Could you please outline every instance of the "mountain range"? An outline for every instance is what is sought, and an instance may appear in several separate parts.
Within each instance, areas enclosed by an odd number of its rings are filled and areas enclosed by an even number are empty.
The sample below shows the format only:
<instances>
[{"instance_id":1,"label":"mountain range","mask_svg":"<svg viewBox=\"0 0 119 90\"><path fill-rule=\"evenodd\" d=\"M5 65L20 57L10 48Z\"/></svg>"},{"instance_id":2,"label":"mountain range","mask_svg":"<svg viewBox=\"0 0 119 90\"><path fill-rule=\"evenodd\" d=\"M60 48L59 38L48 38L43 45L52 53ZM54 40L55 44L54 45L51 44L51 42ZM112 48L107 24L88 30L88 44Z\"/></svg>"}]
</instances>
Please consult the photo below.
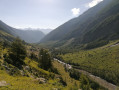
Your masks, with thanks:
<instances>
[{"instance_id":1,"label":"mountain range","mask_svg":"<svg viewBox=\"0 0 119 90\"><path fill-rule=\"evenodd\" d=\"M30 28L19 28L17 29L24 30L28 30L33 31L31 30L42 31L45 35L49 33L54 29L47 28L45 29L39 28L32 28L28 27Z\"/></svg>"},{"instance_id":2,"label":"mountain range","mask_svg":"<svg viewBox=\"0 0 119 90\"><path fill-rule=\"evenodd\" d=\"M86 46L85 48L92 48L96 46L101 46L107 44L110 40L114 40L119 39L119 4L118 0L104 0L104 1L93 7L88 10L82 14L78 17L72 19L58 27L54 30L49 33L45 36L45 35L42 31L38 30L31 29L27 28L26 30L16 29L5 24L4 22L0 21L0 37L1 41L2 39L11 41L17 36L29 43L38 43L40 40L40 43L54 42L56 42L52 45L56 47L63 46L78 46L82 45L82 44ZM44 30L45 32L45 29Z\"/></svg>"},{"instance_id":3,"label":"mountain range","mask_svg":"<svg viewBox=\"0 0 119 90\"><path fill-rule=\"evenodd\" d=\"M93 7L88 10L78 17L70 20L57 28L44 37L44 38L39 42L44 43L55 41L56 43L55 42L54 46L73 45L74 46L84 44L91 44L91 46L102 45L103 45L109 42L107 41L119 39L119 1L117 0L104 0L104 1Z\"/></svg>"},{"instance_id":4,"label":"mountain range","mask_svg":"<svg viewBox=\"0 0 119 90\"><path fill-rule=\"evenodd\" d=\"M3 22L1 20L0 23L0 40L4 41L3 40L10 42L8 41L13 41L15 37L20 37L20 38L28 43L36 43L40 41L45 35L44 33L39 30L29 29L31 30L27 29L28 30L16 29L14 28L9 26Z\"/></svg>"},{"instance_id":5,"label":"mountain range","mask_svg":"<svg viewBox=\"0 0 119 90\"><path fill-rule=\"evenodd\" d=\"M25 90L23 89L38 90L81 90L119 90L119 51L119 0L102 0L104 1L95 6L89 9L78 17L72 19L58 27L46 35L41 31L50 30L42 29L44 30L28 28L24 29L18 29L11 27L4 22L0 21L0 89L5 90L11 89L19 90L17 89ZM24 41L18 39L15 40L16 36L20 38ZM23 42L32 43L38 43L36 44L27 44Z\"/></svg>"},{"instance_id":6,"label":"mountain range","mask_svg":"<svg viewBox=\"0 0 119 90\"><path fill-rule=\"evenodd\" d=\"M38 30L22 30L16 29L15 31L16 33L20 38L28 43L36 43L40 41L45 35L44 33Z\"/></svg>"}]
</instances>

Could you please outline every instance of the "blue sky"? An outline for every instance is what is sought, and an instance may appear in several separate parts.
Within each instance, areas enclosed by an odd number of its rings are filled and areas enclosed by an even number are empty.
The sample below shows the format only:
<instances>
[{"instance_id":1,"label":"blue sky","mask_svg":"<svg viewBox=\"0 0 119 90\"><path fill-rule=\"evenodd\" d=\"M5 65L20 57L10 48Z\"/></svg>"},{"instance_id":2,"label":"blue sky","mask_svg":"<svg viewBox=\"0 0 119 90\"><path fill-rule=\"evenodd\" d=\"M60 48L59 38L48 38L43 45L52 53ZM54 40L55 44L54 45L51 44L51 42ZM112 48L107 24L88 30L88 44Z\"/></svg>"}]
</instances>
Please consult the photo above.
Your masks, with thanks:
<instances>
[{"instance_id":1,"label":"blue sky","mask_svg":"<svg viewBox=\"0 0 119 90\"><path fill-rule=\"evenodd\" d=\"M104 0L0 0L0 20L1 20L9 25L13 27L20 28L29 28L27 27L34 28L49 28L53 29L64 23L72 18L76 17L81 14L86 10L94 6Z\"/></svg>"}]
</instances>

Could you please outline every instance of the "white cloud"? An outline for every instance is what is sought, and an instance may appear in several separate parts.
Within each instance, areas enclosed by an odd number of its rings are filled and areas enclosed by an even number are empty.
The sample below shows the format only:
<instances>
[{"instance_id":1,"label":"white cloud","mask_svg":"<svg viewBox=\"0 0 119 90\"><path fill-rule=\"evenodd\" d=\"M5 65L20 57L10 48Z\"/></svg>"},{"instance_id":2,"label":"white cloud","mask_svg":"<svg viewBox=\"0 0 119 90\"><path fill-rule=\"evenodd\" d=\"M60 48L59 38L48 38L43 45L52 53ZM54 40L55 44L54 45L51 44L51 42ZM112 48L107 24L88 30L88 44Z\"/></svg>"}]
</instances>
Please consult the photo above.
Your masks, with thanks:
<instances>
[{"instance_id":1,"label":"white cloud","mask_svg":"<svg viewBox=\"0 0 119 90\"><path fill-rule=\"evenodd\" d=\"M99 3L103 1L104 0L94 0L88 4L88 7L93 7Z\"/></svg>"},{"instance_id":2,"label":"white cloud","mask_svg":"<svg viewBox=\"0 0 119 90\"><path fill-rule=\"evenodd\" d=\"M72 9L71 10L71 11L74 16L78 16L80 12L80 8L74 8Z\"/></svg>"}]
</instances>

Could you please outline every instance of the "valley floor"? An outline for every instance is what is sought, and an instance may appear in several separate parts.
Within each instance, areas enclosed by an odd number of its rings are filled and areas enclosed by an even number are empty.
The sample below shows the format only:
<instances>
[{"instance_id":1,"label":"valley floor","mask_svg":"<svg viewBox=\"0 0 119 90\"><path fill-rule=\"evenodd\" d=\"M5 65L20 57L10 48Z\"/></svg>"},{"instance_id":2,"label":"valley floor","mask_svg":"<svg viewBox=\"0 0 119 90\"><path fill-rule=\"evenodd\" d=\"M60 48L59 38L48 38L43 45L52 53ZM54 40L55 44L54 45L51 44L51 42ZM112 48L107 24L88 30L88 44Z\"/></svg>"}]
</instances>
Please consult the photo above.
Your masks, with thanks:
<instances>
[{"instance_id":1,"label":"valley floor","mask_svg":"<svg viewBox=\"0 0 119 90\"><path fill-rule=\"evenodd\" d=\"M119 87L118 87L115 85L111 83L110 83L103 79L88 72L83 70L77 69L76 68L77 71L87 76L92 80L98 83L99 85L104 87L108 89L109 90L118 90L119 88ZM66 63L61 61L57 59L53 59L56 61L62 64L63 65L67 66L67 68L71 68L69 69L73 68L72 65L68 64L66 64ZM74 69L75 69L75 68L74 67Z\"/></svg>"},{"instance_id":2,"label":"valley floor","mask_svg":"<svg viewBox=\"0 0 119 90\"><path fill-rule=\"evenodd\" d=\"M107 87L111 88L108 90L115 90L116 86L115 86L116 84L118 86L119 86L119 81L118 77L119 73L119 62L118 64L119 60L119 46L118 41L115 42L113 42L105 46L99 48L88 50L81 51L77 52L74 52L62 55L58 55L62 58L62 60L65 62L69 64L73 65L74 68L80 69L79 71L83 73L88 75L89 76L94 80L106 87ZM109 83L107 85L105 81L106 80L107 81L111 83ZM100 77L105 80L99 80L100 79L99 77ZM97 76L98 76L98 77L94 77ZM112 83L114 83L112 84L109 84ZM114 85L113 84L115 84L115 85Z\"/></svg>"}]
</instances>

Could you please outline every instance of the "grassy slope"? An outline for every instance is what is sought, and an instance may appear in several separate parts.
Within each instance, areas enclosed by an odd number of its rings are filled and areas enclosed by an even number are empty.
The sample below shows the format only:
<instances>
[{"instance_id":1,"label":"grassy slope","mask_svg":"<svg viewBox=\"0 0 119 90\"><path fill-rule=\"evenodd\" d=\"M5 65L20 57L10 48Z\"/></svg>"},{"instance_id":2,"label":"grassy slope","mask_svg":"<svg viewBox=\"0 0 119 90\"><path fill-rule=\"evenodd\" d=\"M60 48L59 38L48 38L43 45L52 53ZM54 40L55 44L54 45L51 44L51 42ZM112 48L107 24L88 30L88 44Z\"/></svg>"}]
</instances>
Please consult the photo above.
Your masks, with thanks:
<instances>
[{"instance_id":1,"label":"grassy slope","mask_svg":"<svg viewBox=\"0 0 119 90\"><path fill-rule=\"evenodd\" d=\"M0 54L1 58L0 59L0 82L5 81L6 81L7 85L8 86L2 87L0 87L0 90L45 90L43 89L48 90L52 90L54 88L62 89L64 88L62 84L63 83L60 83L59 79L55 78L54 79L50 76L56 75L55 74L44 70L38 67L38 63L32 60L31 60L28 58L25 59L26 66L29 66L30 67L30 71L25 69L22 70L25 72L25 76L19 75L13 75L13 76L9 74L8 73L8 72L3 65L4 62L3 59L2 55L7 53L8 50L6 49L3 50L1 50L0 53L2 52L2 54ZM43 84L39 84L39 81L36 79L40 77L44 77L43 78L47 79L47 82ZM13 67L14 69L14 66L7 64L6 66L12 69ZM35 73L39 74L39 77L35 76Z\"/></svg>"},{"instance_id":2,"label":"grassy slope","mask_svg":"<svg viewBox=\"0 0 119 90\"><path fill-rule=\"evenodd\" d=\"M60 83L58 79L54 78L56 79L52 79L48 76L51 75L49 72L44 70L37 67L38 63L34 61L31 61L30 63L28 58L26 58L25 62L32 68L36 69L41 75L42 77L44 74L44 77L48 77L49 78L47 82L48 83L43 84L39 84L38 80L34 77L33 79L33 77L21 76L10 76L1 65L0 68L1 66L2 70L0 70L0 82L2 81L6 81L8 85L9 86L4 87L0 87L0 90L9 90L7 89L12 90L45 90L43 89L48 90L55 88L57 88L62 89L63 87L61 83ZM29 76L33 76L32 73L26 72ZM1 59L0 61L2 61ZM29 62L29 64L27 63Z\"/></svg>"},{"instance_id":3,"label":"grassy slope","mask_svg":"<svg viewBox=\"0 0 119 90\"><path fill-rule=\"evenodd\" d=\"M49 81L45 84L39 84L38 81L35 80L35 79L28 77L20 77L22 76L18 77L14 77L9 75L4 71L0 70L0 81L6 81L8 84L8 86L4 87L0 87L1 90L9 90L7 89L12 90L45 90L43 89L48 90L55 88L62 88L62 86L60 84L60 82L59 84L57 80L47 80Z\"/></svg>"},{"instance_id":4,"label":"grassy slope","mask_svg":"<svg viewBox=\"0 0 119 90\"><path fill-rule=\"evenodd\" d=\"M119 45L113 47L109 47L112 46L110 45L115 43L111 43L111 44L107 45L103 47L90 50L85 51L81 51L72 53L64 54L66 55L61 55L61 56L65 62L71 63L77 65L79 69L80 68L86 70L92 73L102 77L103 78L115 84L119 85L118 74L119 76L119 54L118 56L119 52Z\"/></svg>"},{"instance_id":5,"label":"grassy slope","mask_svg":"<svg viewBox=\"0 0 119 90\"><path fill-rule=\"evenodd\" d=\"M8 72L3 65L4 61L2 55L7 53L7 51L9 50L5 49L1 51L0 52L2 52L0 60L0 82L5 81L6 81L7 85L8 86L0 87L0 90L52 90L56 88L56 89L61 90L70 90L72 88L76 90L78 90L75 88L80 88L80 86L78 85L80 85L79 81L75 80L71 78L70 77L68 73L68 72L65 71L64 67L60 64L56 62L53 62L54 67L56 67L60 73L60 75L58 75L48 71L46 71L38 67L38 63L33 60L32 60L28 58L26 58L24 62L27 64L25 65L30 67L30 71L25 69L22 70L25 72L25 76L19 75L18 74L13 76L9 74L8 73ZM47 82L43 84L39 84L39 81L36 79L40 77L44 77L43 78L47 79ZM64 80L67 84L67 86L63 86L63 85L59 78L63 78L63 82ZM10 68L9 65L10 64L5 65ZM14 66L10 65L12 69L13 67L14 69ZM38 75L39 76L35 76L36 72ZM51 77L54 76L54 78ZM76 84L77 86L77 87L75 86Z\"/></svg>"},{"instance_id":6,"label":"grassy slope","mask_svg":"<svg viewBox=\"0 0 119 90\"><path fill-rule=\"evenodd\" d=\"M61 76L63 78L63 82L64 80L67 84L68 85L64 87L60 82L58 78L52 79L48 78L50 79L46 82L48 83L43 84L39 84L37 80L35 78L23 76L11 76L4 70L0 70L0 82L2 81L6 81L8 85L9 86L1 87L0 86L0 90L45 90L43 89L48 90L52 90L56 88L58 89L65 90L71 90L69 89L78 90L76 89L80 88L80 84L79 81L75 80L70 77L68 72L66 72L63 66L57 62L53 62L54 68L55 66L58 70L60 74L60 76L56 76L59 77ZM34 61L32 61L28 64L29 61L27 57L25 61L30 67L33 67L38 70L45 75L45 74L47 75L51 74L49 72L41 69L37 67L37 65L38 63Z\"/></svg>"},{"instance_id":7,"label":"grassy slope","mask_svg":"<svg viewBox=\"0 0 119 90\"><path fill-rule=\"evenodd\" d=\"M15 37L5 32L1 31L0 32L0 40L3 41L3 40L8 41L13 41L14 38Z\"/></svg>"},{"instance_id":8,"label":"grassy slope","mask_svg":"<svg viewBox=\"0 0 119 90\"><path fill-rule=\"evenodd\" d=\"M68 86L64 88L67 90L73 90L71 89L75 90L78 90L80 87L80 82L77 80L75 80L69 76L69 73L65 71L64 66L56 61L53 62L54 68L55 66L62 77L63 81L65 81L67 85Z\"/></svg>"}]
</instances>

